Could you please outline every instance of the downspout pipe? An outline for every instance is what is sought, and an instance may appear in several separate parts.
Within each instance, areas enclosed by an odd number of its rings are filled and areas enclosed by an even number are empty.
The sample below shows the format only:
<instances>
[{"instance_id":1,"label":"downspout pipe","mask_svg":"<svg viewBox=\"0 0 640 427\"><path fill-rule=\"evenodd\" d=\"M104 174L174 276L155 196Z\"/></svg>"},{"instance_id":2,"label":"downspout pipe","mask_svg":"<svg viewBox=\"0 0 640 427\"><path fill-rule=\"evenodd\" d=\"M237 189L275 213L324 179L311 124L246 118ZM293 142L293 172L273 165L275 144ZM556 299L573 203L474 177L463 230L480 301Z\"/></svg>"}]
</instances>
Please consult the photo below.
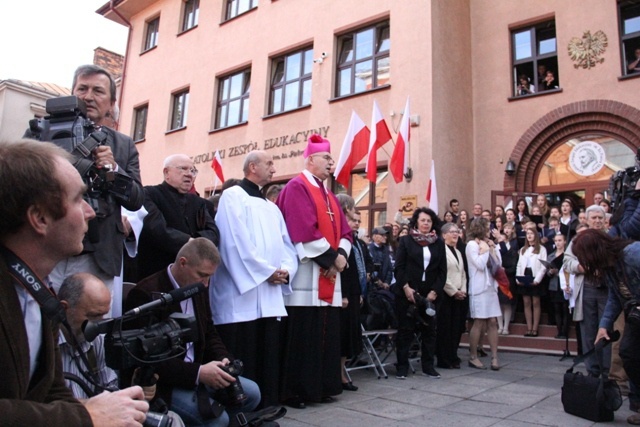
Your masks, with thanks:
<instances>
[{"instance_id":1,"label":"downspout pipe","mask_svg":"<svg viewBox=\"0 0 640 427\"><path fill-rule=\"evenodd\" d=\"M129 20L128 20L115 8L115 4L116 0L110 0L109 5L109 10L115 14L125 23L128 28L128 33L126 49L125 53L124 58L123 68L121 78L121 85L120 96L118 100L118 109L121 115L122 109L122 102L126 79L128 60L129 49L131 41L132 35L132 26ZM119 119L116 123L116 131L119 127Z\"/></svg>"}]
</instances>

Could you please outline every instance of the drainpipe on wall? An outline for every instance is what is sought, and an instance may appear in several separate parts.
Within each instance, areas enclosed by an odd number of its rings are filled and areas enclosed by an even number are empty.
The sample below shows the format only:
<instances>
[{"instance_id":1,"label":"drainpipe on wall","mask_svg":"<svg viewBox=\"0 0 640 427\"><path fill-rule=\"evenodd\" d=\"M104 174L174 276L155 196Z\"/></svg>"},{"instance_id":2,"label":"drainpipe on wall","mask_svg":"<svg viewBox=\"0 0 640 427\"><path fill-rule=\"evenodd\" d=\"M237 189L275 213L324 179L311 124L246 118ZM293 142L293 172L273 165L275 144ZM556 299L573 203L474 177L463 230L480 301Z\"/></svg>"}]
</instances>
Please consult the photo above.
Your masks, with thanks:
<instances>
[{"instance_id":1,"label":"drainpipe on wall","mask_svg":"<svg viewBox=\"0 0 640 427\"><path fill-rule=\"evenodd\" d=\"M129 48L131 40L132 32L132 26L130 22L115 8L115 0L110 0L109 5L109 10L118 16L121 20L125 22L128 28L128 33L127 42L121 78L121 86L120 97L118 101L118 109L120 112L119 119L122 112L121 107L125 84L126 78L125 80L128 61L128 56ZM119 120L115 123L116 127L117 131L119 127Z\"/></svg>"}]
</instances>

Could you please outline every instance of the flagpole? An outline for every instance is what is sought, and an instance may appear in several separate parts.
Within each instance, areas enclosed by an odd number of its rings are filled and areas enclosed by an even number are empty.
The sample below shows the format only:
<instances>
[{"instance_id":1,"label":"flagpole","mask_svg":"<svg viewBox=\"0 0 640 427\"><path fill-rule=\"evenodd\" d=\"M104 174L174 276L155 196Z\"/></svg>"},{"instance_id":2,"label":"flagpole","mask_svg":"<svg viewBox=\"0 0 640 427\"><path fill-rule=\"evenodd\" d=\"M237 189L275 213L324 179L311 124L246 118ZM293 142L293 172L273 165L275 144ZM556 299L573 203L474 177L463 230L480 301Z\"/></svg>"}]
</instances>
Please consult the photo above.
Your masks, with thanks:
<instances>
[{"instance_id":1,"label":"flagpole","mask_svg":"<svg viewBox=\"0 0 640 427\"><path fill-rule=\"evenodd\" d=\"M217 175L214 170L214 176L213 189L211 195L214 195L217 188L218 179Z\"/></svg>"}]
</instances>

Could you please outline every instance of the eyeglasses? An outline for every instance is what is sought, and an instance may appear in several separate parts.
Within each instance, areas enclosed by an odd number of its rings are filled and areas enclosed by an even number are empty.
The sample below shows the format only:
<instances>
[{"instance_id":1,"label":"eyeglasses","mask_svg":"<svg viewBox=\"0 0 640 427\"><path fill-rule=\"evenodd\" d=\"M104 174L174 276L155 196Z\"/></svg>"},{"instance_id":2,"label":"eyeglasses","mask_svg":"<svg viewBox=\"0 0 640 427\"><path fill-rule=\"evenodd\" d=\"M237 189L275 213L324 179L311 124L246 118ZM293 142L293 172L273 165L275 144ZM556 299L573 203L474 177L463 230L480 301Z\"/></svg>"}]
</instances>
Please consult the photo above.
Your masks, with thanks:
<instances>
[{"instance_id":1,"label":"eyeglasses","mask_svg":"<svg viewBox=\"0 0 640 427\"><path fill-rule=\"evenodd\" d=\"M318 157L318 156L322 158L328 162L332 162L335 160L329 155L314 155L312 156Z\"/></svg>"},{"instance_id":2,"label":"eyeglasses","mask_svg":"<svg viewBox=\"0 0 640 427\"><path fill-rule=\"evenodd\" d=\"M454 234L459 234L460 232L460 230L449 230L449 233Z\"/></svg>"},{"instance_id":3,"label":"eyeglasses","mask_svg":"<svg viewBox=\"0 0 640 427\"><path fill-rule=\"evenodd\" d=\"M190 174L194 176L195 177L197 176L199 171L194 167L182 166L169 166L180 170L185 174Z\"/></svg>"}]
</instances>

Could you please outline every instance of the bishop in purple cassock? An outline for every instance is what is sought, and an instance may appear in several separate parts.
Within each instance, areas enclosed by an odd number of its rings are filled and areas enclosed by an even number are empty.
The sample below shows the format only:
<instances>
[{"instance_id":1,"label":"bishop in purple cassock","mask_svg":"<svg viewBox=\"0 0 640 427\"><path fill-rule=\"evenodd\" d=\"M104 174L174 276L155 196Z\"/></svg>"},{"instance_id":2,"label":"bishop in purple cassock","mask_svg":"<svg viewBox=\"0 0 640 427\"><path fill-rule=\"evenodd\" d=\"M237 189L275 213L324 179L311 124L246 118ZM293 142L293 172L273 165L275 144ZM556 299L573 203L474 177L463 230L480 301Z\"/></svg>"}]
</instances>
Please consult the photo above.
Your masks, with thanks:
<instances>
[{"instance_id":1,"label":"bishop in purple cassock","mask_svg":"<svg viewBox=\"0 0 640 427\"><path fill-rule=\"evenodd\" d=\"M331 396L342 393L340 366L340 337L339 324L342 301L340 273L346 266L352 240L351 230L334 194L323 186L323 181L329 177L334 163L330 151L330 142L317 135L312 135L304 152L305 168L299 176L291 180L280 193L276 203L281 210L290 236L298 255L298 271L291 284L294 292L284 298L288 316L285 320L284 359L282 368L281 397L284 402L298 408L304 407L306 402L331 402Z\"/></svg>"}]
</instances>

